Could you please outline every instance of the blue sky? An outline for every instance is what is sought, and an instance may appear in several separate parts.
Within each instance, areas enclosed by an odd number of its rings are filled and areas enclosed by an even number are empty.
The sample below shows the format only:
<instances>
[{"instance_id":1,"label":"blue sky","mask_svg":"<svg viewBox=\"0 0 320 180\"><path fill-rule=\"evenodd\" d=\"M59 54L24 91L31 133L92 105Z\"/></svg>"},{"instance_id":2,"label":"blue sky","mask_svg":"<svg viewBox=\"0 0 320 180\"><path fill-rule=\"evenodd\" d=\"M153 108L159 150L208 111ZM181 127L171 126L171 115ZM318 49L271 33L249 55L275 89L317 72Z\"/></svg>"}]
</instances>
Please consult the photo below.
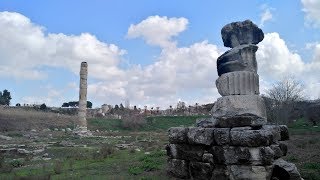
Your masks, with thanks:
<instances>
[{"instance_id":1,"label":"blue sky","mask_svg":"<svg viewBox=\"0 0 320 180\"><path fill-rule=\"evenodd\" d=\"M173 105L179 100L185 101L189 104L214 102L219 96L214 83L217 78L216 65L216 58L227 49L223 45L220 33L221 28L227 23L250 19L263 29L266 38L259 45L257 56L262 94L276 81L290 74L305 84L307 97L319 99L320 91L319 77L320 64L320 1L316 0L250 1L246 2L234 0L220 1L123 1L77 0L35 1L3 0L0 4L0 69L1 89L8 89L12 94L12 103L45 103L51 106L59 106L66 101L78 100L78 74L80 62L84 60L89 63L89 98L96 108L102 104L119 104L129 99L132 105L145 106L159 106L163 108Z\"/></svg>"}]
</instances>

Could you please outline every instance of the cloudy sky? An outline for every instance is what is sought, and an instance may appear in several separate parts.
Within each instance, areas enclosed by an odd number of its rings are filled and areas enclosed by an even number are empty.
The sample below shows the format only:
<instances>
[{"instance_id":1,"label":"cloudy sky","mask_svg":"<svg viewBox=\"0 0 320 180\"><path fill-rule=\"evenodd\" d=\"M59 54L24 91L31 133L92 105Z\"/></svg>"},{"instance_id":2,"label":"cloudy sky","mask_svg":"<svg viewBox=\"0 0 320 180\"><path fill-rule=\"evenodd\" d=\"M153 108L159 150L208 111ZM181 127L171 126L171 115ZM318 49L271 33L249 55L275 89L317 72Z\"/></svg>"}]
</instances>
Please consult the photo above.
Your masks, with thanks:
<instances>
[{"instance_id":1,"label":"cloudy sky","mask_svg":"<svg viewBox=\"0 0 320 180\"><path fill-rule=\"evenodd\" d=\"M217 78L216 63L217 57L227 50L223 45L220 33L221 28L227 23L249 19L262 28L265 34L264 40L258 44L259 48L257 52L258 70L260 77L260 87L262 94L276 81L286 76L294 76L304 84L308 98L320 98L320 0L246 1L230 0L216 1L206 0L200 1L168 0L156 1L148 0L132 1L116 0L112 1L88 0L23 1L17 0L1 0L0 8L0 90L7 89L12 93L12 104L21 103L45 103L50 106L61 106L62 102L78 100L79 70L81 61L87 61L89 67L88 98L96 108L104 103L113 105L123 103L128 98L131 105L167 108L170 105L175 105L180 99L190 105L214 102L219 96L214 83Z\"/></svg>"}]
</instances>

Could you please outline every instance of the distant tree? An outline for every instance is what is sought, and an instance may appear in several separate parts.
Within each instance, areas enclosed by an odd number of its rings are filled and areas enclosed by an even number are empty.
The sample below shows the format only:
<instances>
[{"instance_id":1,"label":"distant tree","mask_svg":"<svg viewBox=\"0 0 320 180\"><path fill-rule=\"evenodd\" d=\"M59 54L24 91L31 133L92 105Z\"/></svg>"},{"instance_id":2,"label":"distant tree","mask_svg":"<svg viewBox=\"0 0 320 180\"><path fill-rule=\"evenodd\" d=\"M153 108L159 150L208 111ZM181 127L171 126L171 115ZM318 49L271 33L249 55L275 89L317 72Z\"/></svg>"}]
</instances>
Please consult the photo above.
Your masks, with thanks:
<instances>
[{"instance_id":1,"label":"distant tree","mask_svg":"<svg viewBox=\"0 0 320 180\"><path fill-rule=\"evenodd\" d=\"M137 107L135 105L134 107L134 111L137 111Z\"/></svg>"},{"instance_id":2,"label":"distant tree","mask_svg":"<svg viewBox=\"0 0 320 180\"><path fill-rule=\"evenodd\" d=\"M271 114L267 116L271 119L268 119L276 123L287 123L291 120L290 116L294 109L298 101L302 101L305 98L304 93L304 86L293 77L286 77L281 80L273 84L272 88L270 88L267 92L267 98L263 98L266 100L267 108Z\"/></svg>"},{"instance_id":3,"label":"distant tree","mask_svg":"<svg viewBox=\"0 0 320 180\"><path fill-rule=\"evenodd\" d=\"M16 107L20 107L21 105L22 104L18 103L17 102Z\"/></svg>"},{"instance_id":4,"label":"distant tree","mask_svg":"<svg viewBox=\"0 0 320 180\"><path fill-rule=\"evenodd\" d=\"M114 108L115 110L119 110L119 106L116 104Z\"/></svg>"},{"instance_id":5,"label":"distant tree","mask_svg":"<svg viewBox=\"0 0 320 180\"><path fill-rule=\"evenodd\" d=\"M68 103L70 107L78 107L78 103L79 105L78 101L71 101Z\"/></svg>"},{"instance_id":6,"label":"distant tree","mask_svg":"<svg viewBox=\"0 0 320 180\"><path fill-rule=\"evenodd\" d=\"M93 106L92 102L88 101L87 102L87 108L92 108L92 104Z\"/></svg>"},{"instance_id":7,"label":"distant tree","mask_svg":"<svg viewBox=\"0 0 320 180\"><path fill-rule=\"evenodd\" d=\"M10 102L12 98L11 99L11 95L9 91L5 89L2 93L0 90L0 104L3 105L10 105Z\"/></svg>"},{"instance_id":8,"label":"distant tree","mask_svg":"<svg viewBox=\"0 0 320 180\"><path fill-rule=\"evenodd\" d=\"M65 102L64 102L61 107L69 107L69 103Z\"/></svg>"},{"instance_id":9,"label":"distant tree","mask_svg":"<svg viewBox=\"0 0 320 180\"><path fill-rule=\"evenodd\" d=\"M123 111L124 111L125 108L124 107L122 103L120 105L120 110Z\"/></svg>"},{"instance_id":10,"label":"distant tree","mask_svg":"<svg viewBox=\"0 0 320 180\"><path fill-rule=\"evenodd\" d=\"M40 110L46 110L47 108L46 104L44 103L40 105Z\"/></svg>"}]
</instances>

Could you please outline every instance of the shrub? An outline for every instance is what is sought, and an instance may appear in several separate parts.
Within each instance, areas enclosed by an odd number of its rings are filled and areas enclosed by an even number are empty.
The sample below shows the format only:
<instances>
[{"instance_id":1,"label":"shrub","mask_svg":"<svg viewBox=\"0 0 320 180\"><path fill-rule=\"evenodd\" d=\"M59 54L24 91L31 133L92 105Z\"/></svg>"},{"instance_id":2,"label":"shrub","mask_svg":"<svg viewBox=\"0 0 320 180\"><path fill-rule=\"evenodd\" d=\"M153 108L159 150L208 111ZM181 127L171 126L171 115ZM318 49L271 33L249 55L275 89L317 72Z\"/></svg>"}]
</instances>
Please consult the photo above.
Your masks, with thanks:
<instances>
[{"instance_id":1,"label":"shrub","mask_svg":"<svg viewBox=\"0 0 320 180\"><path fill-rule=\"evenodd\" d=\"M105 158L114 153L115 150L112 145L108 144L103 144L101 147L99 152L101 157L104 158Z\"/></svg>"},{"instance_id":2,"label":"shrub","mask_svg":"<svg viewBox=\"0 0 320 180\"><path fill-rule=\"evenodd\" d=\"M133 166L131 167L130 167L128 171L129 171L129 173L134 175L138 175L144 172L144 171L141 167L137 166Z\"/></svg>"},{"instance_id":3,"label":"shrub","mask_svg":"<svg viewBox=\"0 0 320 180\"><path fill-rule=\"evenodd\" d=\"M61 174L63 169L63 162L61 161L56 161L54 164L54 165L53 169L55 174Z\"/></svg>"}]
</instances>

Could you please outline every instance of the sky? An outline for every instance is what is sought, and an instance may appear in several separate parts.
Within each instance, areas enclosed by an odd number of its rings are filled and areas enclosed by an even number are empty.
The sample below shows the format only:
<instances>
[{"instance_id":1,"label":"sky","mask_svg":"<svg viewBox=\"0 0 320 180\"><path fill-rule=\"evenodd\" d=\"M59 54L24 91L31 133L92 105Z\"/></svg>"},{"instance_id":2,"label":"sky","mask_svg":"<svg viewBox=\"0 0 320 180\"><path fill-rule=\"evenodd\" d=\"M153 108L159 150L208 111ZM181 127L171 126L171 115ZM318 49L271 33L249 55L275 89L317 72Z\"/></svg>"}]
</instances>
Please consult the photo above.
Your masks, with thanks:
<instances>
[{"instance_id":1,"label":"sky","mask_svg":"<svg viewBox=\"0 0 320 180\"><path fill-rule=\"evenodd\" d=\"M260 79L260 91L263 95L276 82L287 76L293 76L304 85L307 98L313 99L320 98L320 0L284 0L280 1L264 0L249 1L227 0L219 1L205 0L201 1L165 0L160 1L150 0L129 1L119 0L102 1L98 0L54 0L40 1L0 0L0 91L7 88L12 94L11 104L43 104L59 107L65 102L78 100L80 63L85 60L88 64L88 99L93 103L93 107L98 107L104 104L119 104L129 100L130 105L167 108L171 105L175 106L178 101L184 101L188 105L212 103L219 97L215 84L217 78L216 59L229 48L224 47L221 37L221 28L228 23L250 19L262 29L265 34L264 40L258 44L259 48L256 54Z\"/></svg>"}]
</instances>

